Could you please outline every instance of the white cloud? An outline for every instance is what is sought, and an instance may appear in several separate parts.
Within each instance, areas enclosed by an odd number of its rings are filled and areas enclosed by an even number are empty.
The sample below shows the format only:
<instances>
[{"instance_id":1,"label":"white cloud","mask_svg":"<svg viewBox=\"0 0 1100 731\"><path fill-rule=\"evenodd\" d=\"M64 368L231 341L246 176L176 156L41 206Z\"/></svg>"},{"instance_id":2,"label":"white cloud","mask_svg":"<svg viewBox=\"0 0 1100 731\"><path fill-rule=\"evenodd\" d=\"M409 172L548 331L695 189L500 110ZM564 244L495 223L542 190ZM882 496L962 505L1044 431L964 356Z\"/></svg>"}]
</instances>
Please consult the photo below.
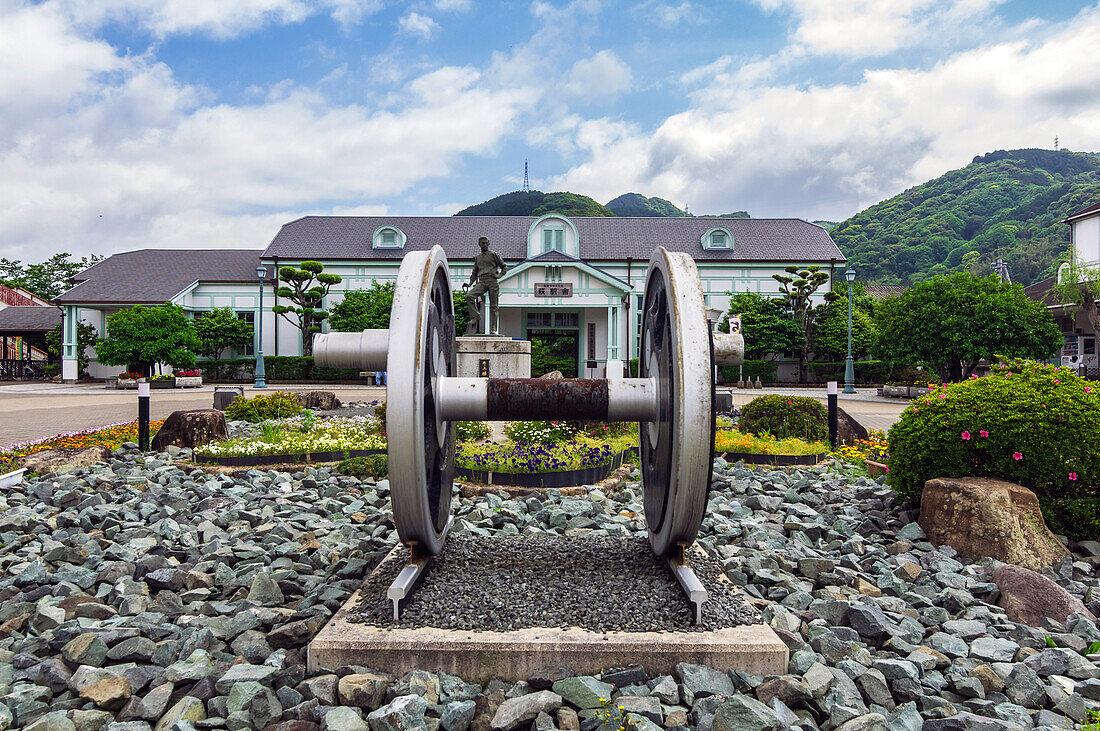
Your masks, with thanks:
<instances>
[{"instance_id":1,"label":"white cloud","mask_svg":"<svg viewBox=\"0 0 1100 731\"><path fill-rule=\"evenodd\" d=\"M683 0L678 3L655 0L647 0L631 9L633 14L636 18L650 20L663 27L671 27L683 22L700 22L704 19L701 10L689 0Z\"/></svg>"},{"instance_id":2,"label":"white cloud","mask_svg":"<svg viewBox=\"0 0 1100 731\"><path fill-rule=\"evenodd\" d=\"M793 35L794 47L802 52L834 54L855 57L879 55L926 40L930 34L957 34L961 23L986 16L992 8L1005 0L753 0L765 11L787 11L794 17L796 25Z\"/></svg>"},{"instance_id":3,"label":"white cloud","mask_svg":"<svg viewBox=\"0 0 1100 731\"><path fill-rule=\"evenodd\" d=\"M568 93L589 99L611 100L630 89L632 77L631 69L611 50L601 50L591 57L574 63L568 75L565 89Z\"/></svg>"},{"instance_id":4,"label":"white cloud","mask_svg":"<svg viewBox=\"0 0 1100 731\"><path fill-rule=\"evenodd\" d=\"M888 69L868 72L856 83L814 86L776 85L767 73L742 75L730 64L720 66L711 83L692 94L692 106L668 118L651 132L600 120L575 125L572 143L583 152L574 167L554 180L554 187L577 190L601 199L630 189L690 203L699 212L744 208L756 215L792 215L809 218L840 219L912 185L969 162L973 155L996 149L1050 146L1055 133L1072 149L1097 149L1100 143L1100 11L1095 7L1054 33L1034 42L1012 41L955 54L930 69Z\"/></svg>"},{"instance_id":5,"label":"white cloud","mask_svg":"<svg viewBox=\"0 0 1100 731\"><path fill-rule=\"evenodd\" d=\"M433 4L434 8L442 12L468 12L472 6L471 0L434 0Z\"/></svg>"},{"instance_id":6,"label":"white cloud","mask_svg":"<svg viewBox=\"0 0 1100 731\"><path fill-rule=\"evenodd\" d=\"M394 93L385 109L355 104L335 105L317 92L283 81L239 104L219 103L208 91L179 83L168 67L148 57L125 56L100 41L90 40L52 7L45 5L0 12L0 155L0 196L7 202L0 210L0 255L37 261L58 250L106 252L153 246L265 246L280 224L309 211L379 210L378 199L400 194L427 180L448 175L467 156L493 153L536 96L527 89L490 85L475 69L444 67L418 77Z\"/></svg>"},{"instance_id":7,"label":"white cloud","mask_svg":"<svg viewBox=\"0 0 1100 731\"><path fill-rule=\"evenodd\" d=\"M424 40L429 40L435 31L439 29L439 25L430 17L414 11L400 18L398 24L400 31L408 35L420 37Z\"/></svg>"}]
</instances>

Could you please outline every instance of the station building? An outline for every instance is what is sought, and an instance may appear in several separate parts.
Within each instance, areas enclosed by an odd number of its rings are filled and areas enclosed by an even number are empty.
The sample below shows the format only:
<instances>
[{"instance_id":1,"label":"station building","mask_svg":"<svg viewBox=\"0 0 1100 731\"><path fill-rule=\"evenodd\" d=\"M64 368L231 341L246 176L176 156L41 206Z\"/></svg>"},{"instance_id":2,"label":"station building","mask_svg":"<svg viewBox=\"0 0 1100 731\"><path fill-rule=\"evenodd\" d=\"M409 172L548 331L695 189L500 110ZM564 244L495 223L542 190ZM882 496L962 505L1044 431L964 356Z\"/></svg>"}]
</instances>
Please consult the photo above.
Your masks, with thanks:
<instances>
[{"instance_id":1,"label":"station building","mask_svg":"<svg viewBox=\"0 0 1100 731\"><path fill-rule=\"evenodd\" d=\"M510 268L500 281L500 334L521 339L551 338L575 345L578 376L602 377L608 362L621 362L637 356L643 292L649 257L657 247L687 253L696 261L707 305L725 311L731 292L778 293L778 283L771 277L791 265L819 265L831 275L830 283L843 276L846 259L824 228L799 219L569 217L555 212L539 217L365 217L307 216L285 224L264 250L142 250L116 254L75 276L74 287L55 300L64 312L63 378L76 379L76 322L88 322L104 336L107 316L128 306L173 303L194 314L229 306L250 323L262 317L264 355L301 355L301 331L274 313L279 268L313 260L343 278L323 304L326 309L340 301L348 290L368 289L373 281L395 281L403 254L440 245L447 253L454 290L468 280L479 237L485 236ZM98 378L113 376L123 369L100 364L90 350L89 373ZM258 278L259 265L267 276Z\"/></svg>"}]
</instances>

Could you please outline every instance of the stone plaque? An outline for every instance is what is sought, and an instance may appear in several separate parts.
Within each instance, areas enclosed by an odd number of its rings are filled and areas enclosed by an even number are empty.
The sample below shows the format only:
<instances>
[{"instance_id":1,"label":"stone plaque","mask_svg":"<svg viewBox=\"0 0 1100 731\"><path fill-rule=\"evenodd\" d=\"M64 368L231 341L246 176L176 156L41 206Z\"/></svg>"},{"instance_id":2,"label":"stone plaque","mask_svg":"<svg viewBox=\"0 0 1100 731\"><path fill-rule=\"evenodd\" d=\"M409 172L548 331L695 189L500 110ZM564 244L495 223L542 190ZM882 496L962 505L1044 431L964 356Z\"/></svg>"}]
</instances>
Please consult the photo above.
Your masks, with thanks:
<instances>
[{"instance_id":1,"label":"stone plaque","mask_svg":"<svg viewBox=\"0 0 1100 731\"><path fill-rule=\"evenodd\" d=\"M536 283L534 286L534 296L541 297L573 297L573 283L555 282L557 283Z\"/></svg>"},{"instance_id":2,"label":"stone plaque","mask_svg":"<svg viewBox=\"0 0 1100 731\"><path fill-rule=\"evenodd\" d=\"M489 359L478 359L478 376L486 378L490 376L489 367Z\"/></svg>"}]
</instances>

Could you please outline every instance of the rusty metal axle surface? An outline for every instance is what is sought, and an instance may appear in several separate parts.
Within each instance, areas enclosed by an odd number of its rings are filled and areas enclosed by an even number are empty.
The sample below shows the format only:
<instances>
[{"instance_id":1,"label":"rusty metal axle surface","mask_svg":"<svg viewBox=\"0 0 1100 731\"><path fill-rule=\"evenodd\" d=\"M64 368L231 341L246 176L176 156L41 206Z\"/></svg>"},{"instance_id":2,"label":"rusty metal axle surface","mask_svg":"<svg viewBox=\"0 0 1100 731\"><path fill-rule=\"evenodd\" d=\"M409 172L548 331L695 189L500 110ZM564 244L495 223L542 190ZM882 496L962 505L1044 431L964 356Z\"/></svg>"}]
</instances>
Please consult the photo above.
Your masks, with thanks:
<instances>
[{"instance_id":1,"label":"rusty metal axle surface","mask_svg":"<svg viewBox=\"0 0 1100 731\"><path fill-rule=\"evenodd\" d=\"M567 415L572 420L607 420L609 399L607 381L602 379L491 379L487 383L487 412L489 420L549 420L560 419Z\"/></svg>"}]
</instances>

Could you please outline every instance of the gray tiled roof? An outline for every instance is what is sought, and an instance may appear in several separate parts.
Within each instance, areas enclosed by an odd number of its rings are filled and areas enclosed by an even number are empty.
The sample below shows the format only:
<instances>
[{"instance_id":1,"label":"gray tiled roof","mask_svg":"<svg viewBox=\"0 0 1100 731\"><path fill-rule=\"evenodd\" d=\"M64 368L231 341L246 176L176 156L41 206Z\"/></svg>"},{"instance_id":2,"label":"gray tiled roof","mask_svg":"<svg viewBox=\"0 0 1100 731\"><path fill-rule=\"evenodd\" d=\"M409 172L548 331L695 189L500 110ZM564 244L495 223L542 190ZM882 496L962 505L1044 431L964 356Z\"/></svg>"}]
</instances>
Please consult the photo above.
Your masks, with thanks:
<instances>
[{"instance_id":1,"label":"gray tiled roof","mask_svg":"<svg viewBox=\"0 0 1100 731\"><path fill-rule=\"evenodd\" d=\"M53 330L61 320L60 310L51 306L10 306L0 309L0 332L10 333L31 332L43 332Z\"/></svg>"},{"instance_id":2,"label":"gray tiled roof","mask_svg":"<svg viewBox=\"0 0 1100 731\"><path fill-rule=\"evenodd\" d=\"M1089 216L1096 213L1100 213L1100 201L1070 214L1062 222L1069 222L1081 217Z\"/></svg>"},{"instance_id":3,"label":"gray tiled roof","mask_svg":"<svg viewBox=\"0 0 1100 731\"><path fill-rule=\"evenodd\" d=\"M93 303L143 304L162 304L195 282L257 283L255 271L261 252L257 250L184 250L147 249L116 254L78 274L74 279L78 284L58 297L55 301L62 304Z\"/></svg>"},{"instance_id":4,"label":"gray tiled roof","mask_svg":"<svg viewBox=\"0 0 1100 731\"><path fill-rule=\"evenodd\" d=\"M798 219L637 218L576 218L571 218L581 236L581 257L589 261L637 259L647 260L657 246L689 253L697 260L820 262L845 258L824 228ZM374 259L398 259L407 251L428 249L439 243L452 259L471 259L477 252L477 237L488 236L493 249L507 260L525 260L528 229L538 218L473 216L437 217L355 217L309 216L284 224L264 253L264 258L339 260ZM397 227L408 236L404 249L372 249L373 232L385 225ZM734 238L733 251L703 250L699 239L713 227L727 228Z\"/></svg>"}]
</instances>

